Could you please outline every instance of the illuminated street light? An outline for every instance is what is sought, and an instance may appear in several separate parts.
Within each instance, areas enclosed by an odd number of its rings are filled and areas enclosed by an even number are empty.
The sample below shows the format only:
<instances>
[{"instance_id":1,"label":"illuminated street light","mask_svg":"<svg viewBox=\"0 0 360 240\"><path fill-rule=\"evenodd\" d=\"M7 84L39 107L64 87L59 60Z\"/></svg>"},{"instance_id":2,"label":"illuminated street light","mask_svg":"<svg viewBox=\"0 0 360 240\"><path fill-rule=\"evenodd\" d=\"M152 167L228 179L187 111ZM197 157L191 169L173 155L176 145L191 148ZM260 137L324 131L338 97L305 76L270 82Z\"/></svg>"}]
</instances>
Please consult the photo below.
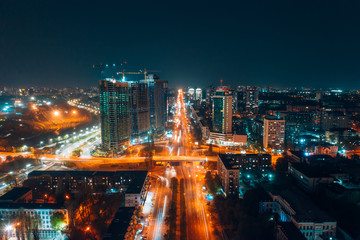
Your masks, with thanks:
<instances>
[{"instance_id":1,"label":"illuminated street light","mask_svg":"<svg viewBox=\"0 0 360 240\"><path fill-rule=\"evenodd\" d=\"M55 115L53 116L59 116L60 114L61 113L57 110L55 110L53 114Z\"/></svg>"},{"instance_id":2,"label":"illuminated street light","mask_svg":"<svg viewBox=\"0 0 360 240\"><path fill-rule=\"evenodd\" d=\"M13 227L12 225L9 225L5 226L5 228L6 231L10 231L14 228Z\"/></svg>"}]
</instances>

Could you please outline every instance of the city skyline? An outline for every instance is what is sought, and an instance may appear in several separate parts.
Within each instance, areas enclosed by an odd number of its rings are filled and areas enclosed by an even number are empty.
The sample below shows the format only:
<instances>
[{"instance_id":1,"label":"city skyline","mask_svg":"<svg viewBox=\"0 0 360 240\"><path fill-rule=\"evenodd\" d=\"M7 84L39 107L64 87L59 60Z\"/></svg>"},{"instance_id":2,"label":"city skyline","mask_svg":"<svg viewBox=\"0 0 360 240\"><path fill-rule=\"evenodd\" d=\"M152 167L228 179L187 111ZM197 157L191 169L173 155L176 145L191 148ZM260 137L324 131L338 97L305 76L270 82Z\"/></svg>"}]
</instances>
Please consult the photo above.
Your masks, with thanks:
<instances>
[{"instance_id":1,"label":"city skyline","mask_svg":"<svg viewBox=\"0 0 360 240\"><path fill-rule=\"evenodd\" d=\"M91 68L93 64L106 63L111 64L127 61L134 70L146 67L162 71L162 78L170 82L172 87L185 87L196 81L200 87L205 87L209 83L217 84L221 78L228 84L235 85L280 86L349 88L360 89L358 68L360 49L358 45L360 34L356 30L360 21L358 13L360 3L353 1L345 2L331 1L323 2L304 1L300 3L284 1L276 2L256 1L218 4L214 2L187 2L177 5L164 2L140 2L139 4L128 2L101 4L89 1L72 3L12 1L2 1L0 6L0 35L0 70L2 74L0 85L29 86L40 86L61 87L70 85L75 86L96 86L99 79L97 72Z\"/></svg>"},{"instance_id":2,"label":"city skyline","mask_svg":"<svg viewBox=\"0 0 360 240\"><path fill-rule=\"evenodd\" d=\"M0 7L0 240L276 240L341 240L360 239L360 60L360 30L360 2L350 1L288 1L242 0L231 3L215 1L76 1L2 0Z\"/></svg>"}]
</instances>

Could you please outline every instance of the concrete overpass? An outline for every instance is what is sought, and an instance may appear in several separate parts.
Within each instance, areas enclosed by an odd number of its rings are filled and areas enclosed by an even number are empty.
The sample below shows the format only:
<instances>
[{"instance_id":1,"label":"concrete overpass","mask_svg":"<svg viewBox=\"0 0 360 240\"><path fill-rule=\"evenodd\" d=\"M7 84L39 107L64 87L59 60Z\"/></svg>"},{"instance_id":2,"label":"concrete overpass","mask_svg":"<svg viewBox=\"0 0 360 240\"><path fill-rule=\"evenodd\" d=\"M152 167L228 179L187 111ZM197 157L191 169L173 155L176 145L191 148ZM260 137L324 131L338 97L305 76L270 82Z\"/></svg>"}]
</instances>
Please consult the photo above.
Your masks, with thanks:
<instances>
[{"instance_id":1,"label":"concrete overpass","mask_svg":"<svg viewBox=\"0 0 360 240\"><path fill-rule=\"evenodd\" d=\"M86 157L88 158L80 157L76 157L72 156L70 157L66 157L59 155L45 155L40 158L45 161L58 161L81 162L87 162L116 163L138 163L145 162L146 158L144 157L138 157L134 156L134 157L127 156L110 158L102 157ZM217 161L217 156L195 156L197 157L189 156L154 156L152 161L161 162L200 162L213 161Z\"/></svg>"}]
</instances>

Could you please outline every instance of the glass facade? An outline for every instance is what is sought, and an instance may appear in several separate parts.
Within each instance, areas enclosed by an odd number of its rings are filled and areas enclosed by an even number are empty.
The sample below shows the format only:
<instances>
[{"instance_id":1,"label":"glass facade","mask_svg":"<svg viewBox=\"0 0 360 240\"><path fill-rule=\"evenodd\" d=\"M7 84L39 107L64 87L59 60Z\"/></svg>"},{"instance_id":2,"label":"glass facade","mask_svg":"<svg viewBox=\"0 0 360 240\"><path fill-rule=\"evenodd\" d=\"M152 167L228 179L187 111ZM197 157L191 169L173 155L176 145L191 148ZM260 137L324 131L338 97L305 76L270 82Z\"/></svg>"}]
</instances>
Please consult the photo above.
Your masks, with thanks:
<instances>
[{"instance_id":1,"label":"glass facade","mask_svg":"<svg viewBox=\"0 0 360 240\"><path fill-rule=\"evenodd\" d=\"M160 80L158 76L151 74L145 77L140 71L139 74L132 74L120 73L121 77L116 78L109 78L100 81L100 104L101 122L102 144L105 149L117 152L124 150L124 146L129 142L136 143L147 141L152 139L153 134L157 135L165 132L167 117L167 82Z\"/></svg>"},{"instance_id":2,"label":"glass facade","mask_svg":"<svg viewBox=\"0 0 360 240\"><path fill-rule=\"evenodd\" d=\"M121 151L126 142L130 140L130 103L128 83L117 82L114 80L105 80L100 82L100 104L101 126L102 143L103 147L109 150L117 152Z\"/></svg>"},{"instance_id":3,"label":"glass facade","mask_svg":"<svg viewBox=\"0 0 360 240\"><path fill-rule=\"evenodd\" d=\"M213 131L218 132L223 132L224 126L224 110L223 112L224 106L224 98L222 97L214 97L213 102Z\"/></svg>"}]
</instances>

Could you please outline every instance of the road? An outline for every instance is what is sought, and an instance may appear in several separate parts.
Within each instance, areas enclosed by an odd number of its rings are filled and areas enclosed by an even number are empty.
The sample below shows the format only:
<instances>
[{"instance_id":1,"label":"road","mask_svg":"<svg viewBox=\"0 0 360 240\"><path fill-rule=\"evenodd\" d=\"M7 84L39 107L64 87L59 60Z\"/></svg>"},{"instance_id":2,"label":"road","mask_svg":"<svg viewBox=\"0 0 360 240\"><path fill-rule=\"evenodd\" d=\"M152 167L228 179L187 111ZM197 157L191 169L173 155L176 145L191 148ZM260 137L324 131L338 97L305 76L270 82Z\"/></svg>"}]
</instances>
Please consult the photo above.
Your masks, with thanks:
<instances>
[{"instance_id":1,"label":"road","mask_svg":"<svg viewBox=\"0 0 360 240\"><path fill-rule=\"evenodd\" d=\"M202 239L207 240L212 239L209 224L206 217L204 206L205 202L203 194L201 192L201 184L197 180L195 171L193 170L193 166L189 167L181 166L179 170L185 180L185 199L187 227L187 239Z\"/></svg>"},{"instance_id":2,"label":"road","mask_svg":"<svg viewBox=\"0 0 360 240\"><path fill-rule=\"evenodd\" d=\"M73 143L65 144L64 143L64 147L59 148L56 152L57 152L57 155L68 157L72 156L72 152L76 149L81 148L83 152L81 156L91 158L90 153L90 149L96 145L98 142L99 144L100 129L92 129L85 137ZM88 142L95 137L95 141Z\"/></svg>"},{"instance_id":3,"label":"road","mask_svg":"<svg viewBox=\"0 0 360 240\"><path fill-rule=\"evenodd\" d=\"M201 191L202 186L197 173L196 163L188 163L191 161L183 161L180 166L172 167L166 167L165 171L156 172L157 179L151 191L154 193L155 199L152 211L152 217L149 226L149 230L147 235L148 239L158 240L162 239L167 229L165 225L164 220L168 208L168 204L171 200L171 192L169 186L171 177L177 177L179 181L182 177L185 181L185 202L187 226L187 239L190 240L196 239L207 240L215 239L212 235L211 227L204 207L206 203L204 195ZM189 122L186 115L186 111L182 92L180 91L178 96L176 116L174 120L175 124L173 131L174 135L171 148L170 158L179 159L192 159L200 163L199 159L207 160L205 156L199 157L191 157L194 150L193 145L194 140L190 133ZM180 230L180 221L177 221L177 229ZM181 239L178 233L176 239ZM165 159L170 157L161 157ZM217 158L211 159L216 161ZM179 202L177 207L180 207Z\"/></svg>"},{"instance_id":4,"label":"road","mask_svg":"<svg viewBox=\"0 0 360 240\"><path fill-rule=\"evenodd\" d=\"M157 177L155 189L156 189L155 198L152 217L149 226L150 226L148 235L150 239L159 240L163 239L163 236L168 228L165 224L166 213L168 209L170 200L171 200L170 179L176 175L174 169L166 168L166 170L159 172L159 175L155 174L156 178Z\"/></svg>"}]
</instances>

